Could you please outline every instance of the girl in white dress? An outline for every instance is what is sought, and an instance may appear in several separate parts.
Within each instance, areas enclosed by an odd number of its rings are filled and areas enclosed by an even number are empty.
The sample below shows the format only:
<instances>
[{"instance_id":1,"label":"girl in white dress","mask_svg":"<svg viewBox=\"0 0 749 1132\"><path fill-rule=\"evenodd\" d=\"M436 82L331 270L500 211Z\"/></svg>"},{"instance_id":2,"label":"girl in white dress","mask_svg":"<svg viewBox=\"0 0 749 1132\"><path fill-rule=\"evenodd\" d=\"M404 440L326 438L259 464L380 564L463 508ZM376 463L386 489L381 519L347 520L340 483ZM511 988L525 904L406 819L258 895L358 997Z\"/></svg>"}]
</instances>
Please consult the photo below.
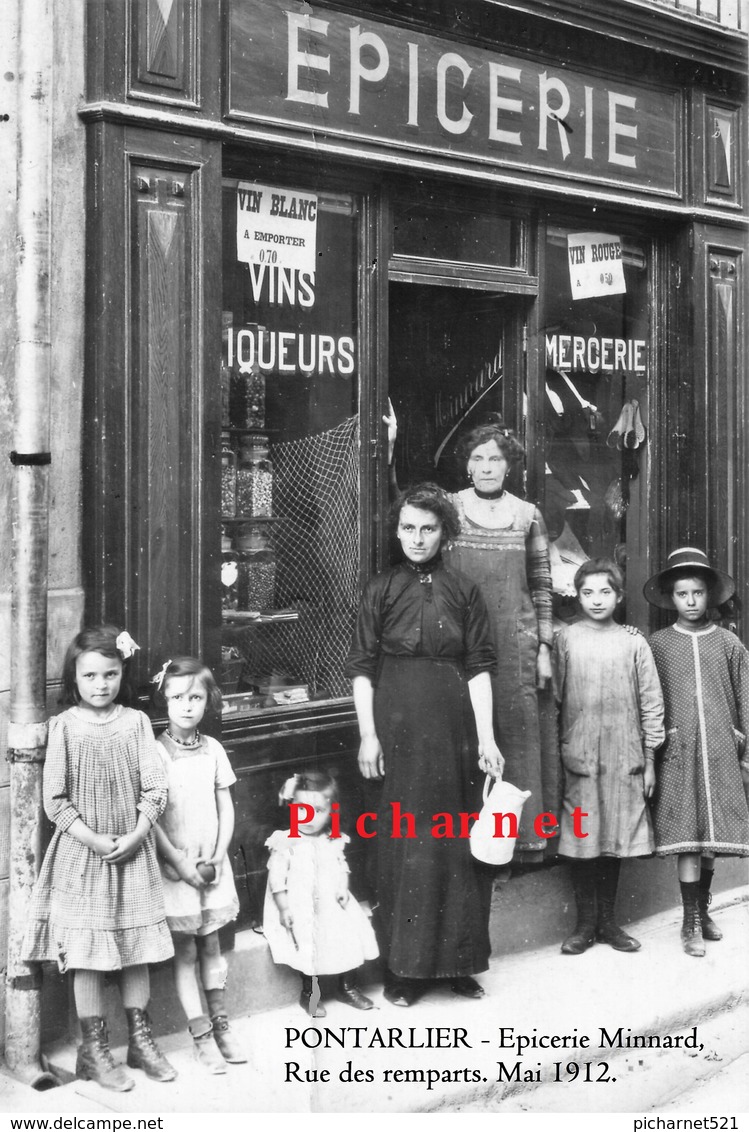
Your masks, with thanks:
<instances>
[{"instance_id":1,"label":"girl in white dress","mask_svg":"<svg viewBox=\"0 0 749 1132\"><path fill-rule=\"evenodd\" d=\"M187 1016L197 1061L212 1073L225 1073L225 1061L238 1064L247 1060L230 1031L225 1004L226 962L221 954L218 929L236 918L239 908L228 852L234 826L233 804L229 787L237 780L224 749L216 740L198 731L206 710L221 712L221 693L210 670L197 658L185 657L167 661L153 681L166 704L169 724L157 741L169 784L167 805L156 831L168 925L174 940L176 993ZM201 985L208 1009L203 1010L200 994Z\"/></svg>"},{"instance_id":2,"label":"girl in white dress","mask_svg":"<svg viewBox=\"0 0 749 1132\"><path fill-rule=\"evenodd\" d=\"M374 1005L355 985L354 972L364 961L376 958L379 953L372 928L364 911L349 891L349 873L344 854L348 836L331 837L329 830L332 804L337 800L336 780L325 771L314 770L293 775L282 788L279 801L310 807L298 810L299 830L297 837L289 830L277 830L266 841L270 856L264 915L264 932L274 960L300 971L302 978L300 1005L313 1017L324 1017L326 1012L320 1001L317 975L339 975L336 999L357 1009L369 1011Z\"/></svg>"}]
</instances>

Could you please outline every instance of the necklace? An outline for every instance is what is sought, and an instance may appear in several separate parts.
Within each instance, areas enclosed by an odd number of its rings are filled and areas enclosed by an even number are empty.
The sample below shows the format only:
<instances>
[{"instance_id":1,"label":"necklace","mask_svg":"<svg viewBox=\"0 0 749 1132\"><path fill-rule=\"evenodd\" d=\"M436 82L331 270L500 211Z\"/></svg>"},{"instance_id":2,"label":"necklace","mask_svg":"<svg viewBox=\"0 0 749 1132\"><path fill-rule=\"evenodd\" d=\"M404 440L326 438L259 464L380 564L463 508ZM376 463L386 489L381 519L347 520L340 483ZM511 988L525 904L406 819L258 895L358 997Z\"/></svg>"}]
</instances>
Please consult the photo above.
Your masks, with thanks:
<instances>
[{"instance_id":1,"label":"necklace","mask_svg":"<svg viewBox=\"0 0 749 1132\"><path fill-rule=\"evenodd\" d=\"M473 490L477 498L493 516L498 506L500 500L504 497L505 493L504 488L489 492L484 492L474 486Z\"/></svg>"},{"instance_id":2,"label":"necklace","mask_svg":"<svg viewBox=\"0 0 749 1132\"><path fill-rule=\"evenodd\" d=\"M496 501L502 498L505 493L505 489L501 488L490 492L485 492L474 486L473 490L479 499L492 502Z\"/></svg>"},{"instance_id":3,"label":"necklace","mask_svg":"<svg viewBox=\"0 0 749 1132\"><path fill-rule=\"evenodd\" d=\"M194 738L190 740L182 740L173 735L168 727L165 729L165 734L176 744L183 747L191 747L197 745L200 740L200 733L196 728Z\"/></svg>"}]
</instances>

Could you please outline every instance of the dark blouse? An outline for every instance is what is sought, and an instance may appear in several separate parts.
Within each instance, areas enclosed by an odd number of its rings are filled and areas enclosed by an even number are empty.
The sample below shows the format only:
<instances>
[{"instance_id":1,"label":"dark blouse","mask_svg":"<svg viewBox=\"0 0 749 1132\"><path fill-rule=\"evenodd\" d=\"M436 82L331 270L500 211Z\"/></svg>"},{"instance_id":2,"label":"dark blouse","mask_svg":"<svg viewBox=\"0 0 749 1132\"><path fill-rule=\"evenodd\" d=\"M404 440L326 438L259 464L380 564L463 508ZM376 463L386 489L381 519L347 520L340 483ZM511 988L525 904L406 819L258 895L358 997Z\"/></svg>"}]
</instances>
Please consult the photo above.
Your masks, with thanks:
<instances>
[{"instance_id":1,"label":"dark blouse","mask_svg":"<svg viewBox=\"0 0 749 1132\"><path fill-rule=\"evenodd\" d=\"M486 606L477 586L465 576L447 568L438 560L430 573L418 571L404 563L379 574L370 580L363 593L346 670L348 677L364 675L375 681L380 654L457 660L461 663L469 680L483 671L496 674L496 658Z\"/></svg>"}]
</instances>

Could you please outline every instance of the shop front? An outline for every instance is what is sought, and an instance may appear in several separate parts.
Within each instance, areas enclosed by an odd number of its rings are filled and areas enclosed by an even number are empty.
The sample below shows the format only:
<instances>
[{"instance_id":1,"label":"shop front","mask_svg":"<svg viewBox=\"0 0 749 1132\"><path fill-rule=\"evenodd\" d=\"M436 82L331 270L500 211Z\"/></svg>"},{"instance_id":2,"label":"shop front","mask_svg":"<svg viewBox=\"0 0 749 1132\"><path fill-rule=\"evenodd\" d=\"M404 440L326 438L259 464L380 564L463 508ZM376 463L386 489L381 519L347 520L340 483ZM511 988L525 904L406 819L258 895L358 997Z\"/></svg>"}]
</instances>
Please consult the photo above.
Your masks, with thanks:
<instances>
[{"instance_id":1,"label":"shop front","mask_svg":"<svg viewBox=\"0 0 749 1132\"><path fill-rule=\"evenodd\" d=\"M613 556L627 572L626 619L647 633L652 626L641 586L670 546L692 541L738 577L747 576L743 361L745 216L742 198L746 35L624 0L581 18L550 19L542 2L521 13L499 4L310 4L272 0L233 0L225 5L142 3L93 7L89 29L90 77L85 108L89 162L84 561L88 616L125 623L141 645L138 679L146 707L149 678L168 656L197 652L220 674L225 706L219 726L239 779L234 860L245 926L259 921L264 880L264 840L279 821L276 792L291 769L317 761L336 767L343 784L342 812L356 813L366 803L356 768L357 732L344 665L362 583L388 559L386 411L389 397L398 418L397 470L400 483L431 479L454 491L467 482L454 454L461 431L493 414L520 436L528 456L511 489L537 502L548 524L557 617L571 616L574 571L587 556ZM357 885L367 889L363 853L353 853Z\"/></svg>"}]
</instances>

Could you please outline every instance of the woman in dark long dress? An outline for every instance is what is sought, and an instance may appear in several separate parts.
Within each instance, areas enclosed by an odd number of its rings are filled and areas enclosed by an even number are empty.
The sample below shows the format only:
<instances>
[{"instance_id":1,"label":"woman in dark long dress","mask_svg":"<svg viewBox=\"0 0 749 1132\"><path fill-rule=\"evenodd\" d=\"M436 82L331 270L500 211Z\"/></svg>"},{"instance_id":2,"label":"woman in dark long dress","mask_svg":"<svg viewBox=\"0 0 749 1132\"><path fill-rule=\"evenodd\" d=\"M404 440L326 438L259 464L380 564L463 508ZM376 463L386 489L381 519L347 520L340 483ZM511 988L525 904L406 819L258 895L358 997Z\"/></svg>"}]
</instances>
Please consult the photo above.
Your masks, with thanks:
<instances>
[{"instance_id":1,"label":"woman in dark long dress","mask_svg":"<svg viewBox=\"0 0 749 1132\"><path fill-rule=\"evenodd\" d=\"M379 814L377 889L381 945L387 964L384 996L397 1005L410 1006L426 988L425 980L447 979L454 993L467 997L480 997L484 991L473 975L487 969L490 950L488 930L490 875L472 860L468 840L460 835L460 814L479 811L482 774L500 777L504 764L493 735L491 677L497 665L485 603L474 583L442 563L441 548L459 530L456 512L446 493L431 483L407 490L396 502L390 514L406 561L372 578L363 595L348 665L361 736L359 766L365 779L384 778ZM408 836L408 818L399 823L402 836L391 836L391 813L399 806L401 815L412 814L415 836ZM454 836L433 836L435 815L452 816Z\"/></svg>"},{"instance_id":2,"label":"woman in dark long dress","mask_svg":"<svg viewBox=\"0 0 749 1132\"><path fill-rule=\"evenodd\" d=\"M495 423L486 423L463 435L458 446L457 460L472 486L449 495L458 515L459 529L445 553L446 566L456 569L476 583L487 605L498 664L492 679L495 733L506 761L506 777L521 789L531 791L535 804L522 814L514 859L529 864L540 862L549 844L534 830L532 813L556 809L558 801L558 748L551 693L552 589L547 532L542 515L535 505L506 491L504 484L511 467L521 461L525 452L512 432ZM388 429L388 455L392 492L398 492L393 458L398 423L391 403L384 419Z\"/></svg>"}]
</instances>

